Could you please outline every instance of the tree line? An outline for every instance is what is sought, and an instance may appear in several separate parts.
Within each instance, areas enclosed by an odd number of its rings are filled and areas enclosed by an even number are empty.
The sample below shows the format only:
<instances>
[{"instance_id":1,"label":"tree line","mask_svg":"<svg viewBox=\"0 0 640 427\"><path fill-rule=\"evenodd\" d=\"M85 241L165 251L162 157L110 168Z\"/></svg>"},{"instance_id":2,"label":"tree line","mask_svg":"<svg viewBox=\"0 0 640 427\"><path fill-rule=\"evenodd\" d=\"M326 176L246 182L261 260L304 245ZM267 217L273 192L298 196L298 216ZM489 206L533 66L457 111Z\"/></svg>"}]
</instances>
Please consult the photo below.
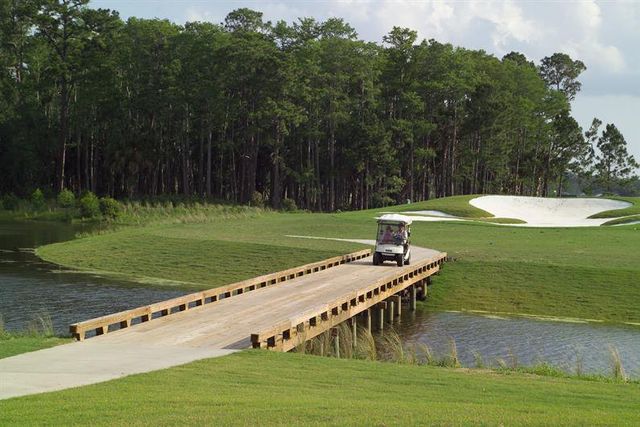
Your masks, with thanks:
<instances>
[{"instance_id":1,"label":"tree line","mask_svg":"<svg viewBox=\"0 0 640 427\"><path fill-rule=\"evenodd\" d=\"M587 68L583 63L559 52L542 59L538 65L515 51L499 59L483 51L467 49L432 40L418 41L415 30L393 27L380 44L362 41L350 25L337 17L321 22L305 17L293 23L264 21L260 12L241 8L230 13L221 24L194 22L178 25L166 20L129 18L125 23L115 11L88 8L88 0L8 0L0 3L0 193L30 194L37 187L55 194L67 188L78 194L88 191L119 198L136 198L175 194L241 202L265 200L278 209L284 199L311 210L359 209L459 194L498 193L544 196L563 193L568 177L608 190L631 179L638 165L626 150L625 138L612 123L601 132L598 119L585 133L571 115L570 103L582 87L577 77Z\"/></svg>"}]
</instances>

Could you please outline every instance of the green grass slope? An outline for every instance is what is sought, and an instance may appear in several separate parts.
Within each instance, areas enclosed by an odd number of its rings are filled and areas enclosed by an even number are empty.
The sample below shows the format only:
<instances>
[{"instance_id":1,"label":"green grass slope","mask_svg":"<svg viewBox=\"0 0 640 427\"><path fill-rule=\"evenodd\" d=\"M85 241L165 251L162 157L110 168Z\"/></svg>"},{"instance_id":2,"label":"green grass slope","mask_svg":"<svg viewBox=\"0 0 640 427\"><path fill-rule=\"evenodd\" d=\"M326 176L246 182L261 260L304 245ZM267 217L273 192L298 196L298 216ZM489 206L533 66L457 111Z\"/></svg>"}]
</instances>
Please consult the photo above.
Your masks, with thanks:
<instances>
[{"instance_id":1,"label":"green grass slope","mask_svg":"<svg viewBox=\"0 0 640 427\"><path fill-rule=\"evenodd\" d=\"M612 220L608 221L601 225L607 226L616 225L622 225L626 224L635 223L634 224L640 221L640 215L631 215L624 217L620 218L616 218Z\"/></svg>"},{"instance_id":2,"label":"green grass slope","mask_svg":"<svg viewBox=\"0 0 640 427\"><path fill-rule=\"evenodd\" d=\"M312 215L269 213L257 217L224 219L186 224L164 224L122 229L118 231L46 246L37 249L37 254L44 259L71 268L120 274L133 279L161 284L166 281L187 289L206 289L320 260L361 249L366 246L353 243L287 238L284 234L316 233L320 231Z\"/></svg>"},{"instance_id":3,"label":"green grass slope","mask_svg":"<svg viewBox=\"0 0 640 427\"><path fill-rule=\"evenodd\" d=\"M627 208L611 210L600 212L589 217L590 218L613 218L634 215L640 215L640 197L610 197L611 199L629 202L633 204Z\"/></svg>"},{"instance_id":4,"label":"green grass slope","mask_svg":"<svg viewBox=\"0 0 640 427\"><path fill-rule=\"evenodd\" d=\"M446 265L445 270L436 280L427 307L438 310L478 310L586 318L616 322L640 322L640 253L640 231L632 227L608 227L549 229L505 227L478 223L415 222L413 226L413 244L445 251L458 260ZM345 242L293 238L286 235L299 235L365 239L374 237L376 210L338 214L268 213L248 218L233 218L222 221L170 224L133 228L39 248L37 253L46 260L76 268L115 272L136 278L143 277L184 282L184 288L208 288L359 249L366 246Z\"/></svg>"},{"instance_id":5,"label":"green grass slope","mask_svg":"<svg viewBox=\"0 0 640 427\"><path fill-rule=\"evenodd\" d=\"M476 224L457 224L429 223L414 226L414 242L420 245L445 249L458 261L447 263L442 274L436 278L428 304L430 310L478 310L584 318L616 322L640 322L640 312L637 308L640 300L640 230L629 227L547 229L499 227Z\"/></svg>"},{"instance_id":6,"label":"green grass slope","mask_svg":"<svg viewBox=\"0 0 640 427\"><path fill-rule=\"evenodd\" d=\"M376 211L400 212L426 210L435 210L459 217L470 218L493 218L492 214L488 212L470 205L469 201L482 195L465 195L463 196L455 196L444 198L433 199L415 203L392 206L380 209L376 209Z\"/></svg>"},{"instance_id":7,"label":"green grass slope","mask_svg":"<svg viewBox=\"0 0 640 427\"><path fill-rule=\"evenodd\" d=\"M460 424L521 425L633 425L640 423L637 403L640 399L640 388L637 384L607 383L516 374L503 375L488 371L472 371L327 358L260 351L248 351L225 357L201 361L162 371L132 376L110 382L58 392L0 401L0 425L40 425L54 423L58 425L374 425Z\"/></svg>"}]
</instances>

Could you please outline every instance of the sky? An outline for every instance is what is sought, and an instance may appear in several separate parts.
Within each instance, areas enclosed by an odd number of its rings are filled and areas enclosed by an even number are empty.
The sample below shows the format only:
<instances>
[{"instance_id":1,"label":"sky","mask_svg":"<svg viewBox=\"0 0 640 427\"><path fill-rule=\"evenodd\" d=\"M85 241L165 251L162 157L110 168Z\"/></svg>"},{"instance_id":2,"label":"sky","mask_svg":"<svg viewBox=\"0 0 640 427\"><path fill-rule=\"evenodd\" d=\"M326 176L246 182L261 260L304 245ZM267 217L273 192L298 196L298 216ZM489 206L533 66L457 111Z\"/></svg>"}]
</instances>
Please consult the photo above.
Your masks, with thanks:
<instances>
[{"instance_id":1,"label":"sky","mask_svg":"<svg viewBox=\"0 0 640 427\"><path fill-rule=\"evenodd\" d=\"M640 37L640 0L618 1L571 0L559 1L541 0L501 1L445 0L316 0L246 0L242 1L188 0L93 0L89 6L118 10L123 19L133 16L143 18L164 18L180 24L189 21L206 21L220 23L231 10L246 7L263 12L265 20L293 22L301 17L313 17L320 20L339 16L356 29L361 39L378 42L395 26L407 27L418 31L419 39L432 39L471 49L482 49L500 58L511 51L518 51L537 63L544 57L560 51L583 61L588 68L579 78L583 85L572 106L573 115L585 130L589 127L593 118L597 117L605 123L614 123L624 135L631 153L640 161Z\"/></svg>"}]
</instances>

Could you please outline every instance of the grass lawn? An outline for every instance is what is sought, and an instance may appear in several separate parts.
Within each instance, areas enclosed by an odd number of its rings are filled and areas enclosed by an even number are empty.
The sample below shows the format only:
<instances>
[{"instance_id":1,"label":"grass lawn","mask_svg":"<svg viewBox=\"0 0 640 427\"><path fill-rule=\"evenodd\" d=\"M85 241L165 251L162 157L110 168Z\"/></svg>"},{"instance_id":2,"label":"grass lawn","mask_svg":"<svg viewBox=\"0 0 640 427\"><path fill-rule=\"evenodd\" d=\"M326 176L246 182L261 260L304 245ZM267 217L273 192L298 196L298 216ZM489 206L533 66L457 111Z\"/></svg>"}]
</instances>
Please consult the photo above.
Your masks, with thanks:
<instances>
[{"instance_id":1,"label":"grass lawn","mask_svg":"<svg viewBox=\"0 0 640 427\"><path fill-rule=\"evenodd\" d=\"M48 337L25 335L16 335L5 333L0 335L0 359L13 356L19 354L38 350L51 347L69 342L72 340L70 338Z\"/></svg>"},{"instance_id":2,"label":"grass lawn","mask_svg":"<svg viewBox=\"0 0 640 427\"><path fill-rule=\"evenodd\" d=\"M354 251L363 247L355 243L305 240L283 237L289 224L296 217L287 214L271 213L259 217L246 219L233 219L222 222L190 224L170 224L123 230L82 239L50 245L38 249L37 254L44 259L67 266L86 270L112 272L149 282L159 279L177 282L184 288L195 289L206 289L320 260ZM303 220L313 219L312 215L298 215ZM271 229L274 225L278 227L276 232Z\"/></svg>"},{"instance_id":3,"label":"grass lawn","mask_svg":"<svg viewBox=\"0 0 640 427\"><path fill-rule=\"evenodd\" d=\"M306 355L274 353L263 351L248 351L221 358L205 360L170 369L64 391L0 401L0 425L30 425L55 423L60 425L393 425L437 424L578 425L632 425L640 423L640 413L637 404L640 399L640 387L636 384L606 383L519 374L500 374L490 371L462 370L316 357Z\"/></svg>"},{"instance_id":4,"label":"grass lawn","mask_svg":"<svg viewBox=\"0 0 640 427\"><path fill-rule=\"evenodd\" d=\"M415 222L412 237L414 244L446 251L458 261L446 264L445 271L436 279L426 308L432 310L479 310L594 319L616 322L640 322L640 231L633 227L553 228L520 228L477 223L443 222ZM208 288L360 249L362 245L343 242L291 238L286 235L302 235L347 238L374 238L375 216L385 209L335 214L286 213L266 213L239 218L235 217L191 223L167 223L137 227L43 247L36 252L44 259L75 268L115 272L129 276L180 281L185 288ZM467 203L461 198L456 198L456 204Z\"/></svg>"},{"instance_id":5,"label":"grass lawn","mask_svg":"<svg viewBox=\"0 0 640 427\"><path fill-rule=\"evenodd\" d=\"M435 279L427 307L436 310L480 310L584 318L618 322L640 322L640 314L640 230L632 227L610 227L547 229L506 227L468 224L421 223L413 227L414 242L419 245L445 249L458 261L447 263L442 274Z\"/></svg>"},{"instance_id":6,"label":"grass lawn","mask_svg":"<svg viewBox=\"0 0 640 427\"><path fill-rule=\"evenodd\" d=\"M460 217L473 218L491 218L495 217L491 213L475 207L469 204L470 200L483 195L463 195L461 196L455 196L444 198L433 199L416 203L393 206L382 209L380 211L397 212L429 210L434 210L441 211L448 214Z\"/></svg>"},{"instance_id":7,"label":"grass lawn","mask_svg":"<svg viewBox=\"0 0 640 427\"><path fill-rule=\"evenodd\" d=\"M602 224L606 226L617 225L621 225L630 223L634 223L634 224L640 221L640 215L631 215L626 217L618 218L606 222L606 223Z\"/></svg>"},{"instance_id":8,"label":"grass lawn","mask_svg":"<svg viewBox=\"0 0 640 427\"><path fill-rule=\"evenodd\" d=\"M597 213L591 216L590 218L611 218L627 216L632 215L640 215L640 197L611 197L611 199L629 202L633 204L627 208L611 210Z\"/></svg>"}]
</instances>

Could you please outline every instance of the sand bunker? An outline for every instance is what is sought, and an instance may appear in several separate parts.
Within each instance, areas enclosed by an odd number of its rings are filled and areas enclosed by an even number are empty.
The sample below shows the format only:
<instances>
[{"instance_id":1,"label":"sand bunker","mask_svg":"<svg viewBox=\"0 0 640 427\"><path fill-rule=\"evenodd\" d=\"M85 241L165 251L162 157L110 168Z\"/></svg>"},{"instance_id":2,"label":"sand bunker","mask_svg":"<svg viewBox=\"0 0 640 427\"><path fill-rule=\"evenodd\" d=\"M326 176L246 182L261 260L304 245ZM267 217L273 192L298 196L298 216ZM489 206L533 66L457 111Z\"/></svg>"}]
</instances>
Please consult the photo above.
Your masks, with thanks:
<instances>
[{"instance_id":1,"label":"sand bunker","mask_svg":"<svg viewBox=\"0 0 640 427\"><path fill-rule=\"evenodd\" d=\"M416 211L407 211L406 213L408 214L421 215L437 217L452 218L456 218L454 215L448 214L441 211L435 210L420 210Z\"/></svg>"},{"instance_id":2,"label":"sand bunker","mask_svg":"<svg viewBox=\"0 0 640 427\"><path fill-rule=\"evenodd\" d=\"M491 213L496 217L521 219L528 224L518 224L522 226L545 227L569 227L598 226L612 219L611 218L597 219L591 219L587 217L603 211L626 208L632 203L607 199L591 198L548 198L513 196L484 196L470 200L471 205Z\"/></svg>"}]
</instances>

